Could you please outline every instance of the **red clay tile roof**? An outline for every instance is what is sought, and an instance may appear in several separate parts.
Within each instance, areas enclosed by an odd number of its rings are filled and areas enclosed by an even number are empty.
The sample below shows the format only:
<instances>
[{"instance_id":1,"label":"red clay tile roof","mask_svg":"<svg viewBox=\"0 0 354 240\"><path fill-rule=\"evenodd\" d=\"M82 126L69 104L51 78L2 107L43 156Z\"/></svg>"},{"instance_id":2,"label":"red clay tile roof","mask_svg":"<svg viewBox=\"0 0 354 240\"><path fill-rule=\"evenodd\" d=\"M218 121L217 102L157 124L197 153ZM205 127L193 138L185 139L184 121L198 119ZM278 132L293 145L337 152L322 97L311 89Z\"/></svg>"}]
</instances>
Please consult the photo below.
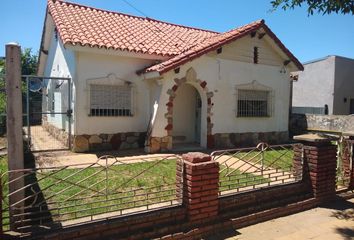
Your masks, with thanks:
<instances>
[{"instance_id":1,"label":"red clay tile roof","mask_svg":"<svg viewBox=\"0 0 354 240\"><path fill-rule=\"evenodd\" d=\"M141 71L141 73L146 72L156 71L161 74L182 65L211 51L215 50L225 44L229 43L246 35L260 28L263 28L265 32L269 35L282 50L297 67L299 70L303 70L303 66L298 60L281 42L275 35L267 26L264 22L264 20L260 20L246 25L218 35L213 36L204 40L190 49L182 53L163 62L147 68Z\"/></svg>"},{"instance_id":2,"label":"red clay tile roof","mask_svg":"<svg viewBox=\"0 0 354 240\"><path fill-rule=\"evenodd\" d=\"M171 57L177 55L193 46L204 39L219 34L215 32L172 24L148 18L133 16L94 8L58 0L48 0L48 10L54 21L60 37L64 44L68 44L111 49L120 50L139 53L154 54Z\"/></svg>"},{"instance_id":3,"label":"red clay tile roof","mask_svg":"<svg viewBox=\"0 0 354 240\"><path fill-rule=\"evenodd\" d=\"M138 17L120 13L103 10L58 0L48 0L48 10L54 21L60 37L64 44L68 44L111 49L147 54L165 56L170 58L163 62L142 70L140 73L147 72L156 71L161 74L177 67L223 45L231 42L261 28L268 34L289 58L297 66L299 70L304 70L302 65L281 42L269 28L265 25L264 20L257 21L221 34L215 32L168 23L148 18Z\"/></svg>"}]
</instances>

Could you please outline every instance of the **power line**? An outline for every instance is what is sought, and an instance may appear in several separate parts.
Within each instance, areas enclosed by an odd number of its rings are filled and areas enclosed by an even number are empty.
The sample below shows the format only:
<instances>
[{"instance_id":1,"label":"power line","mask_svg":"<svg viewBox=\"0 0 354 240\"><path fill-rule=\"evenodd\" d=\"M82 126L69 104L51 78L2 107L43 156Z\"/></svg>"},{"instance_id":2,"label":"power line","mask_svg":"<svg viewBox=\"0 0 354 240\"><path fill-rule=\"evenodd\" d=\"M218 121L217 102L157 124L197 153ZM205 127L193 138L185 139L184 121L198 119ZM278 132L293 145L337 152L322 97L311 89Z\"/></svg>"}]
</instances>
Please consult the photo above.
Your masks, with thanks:
<instances>
[{"instance_id":1,"label":"power line","mask_svg":"<svg viewBox=\"0 0 354 240\"><path fill-rule=\"evenodd\" d=\"M136 7L132 4L126 0L121 0L138 12L147 18L149 18L148 15L143 12Z\"/></svg>"},{"instance_id":2,"label":"power line","mask_svg":"<svg viewBox=\"0 0 354 240\"><path fill-rule=\"evenodd\" d=\"M146 14L131 3L126 0L121 0L125 3L138 12L144 16L147 20L152 19L150 18L149 18L147 14ZM161 39L163 38L158 34L156 30L150 28L149 24L145 24L153 33ZM165 32L160 29L157 25L153 25L158 31L165 35L169 37ZM184 43L187 44L185 40L181 38L178 35L174 36ZM179 46L175 45L175 46L179 51L183 52L183 49L180 49Z\"/></svg>"}]
</instances>

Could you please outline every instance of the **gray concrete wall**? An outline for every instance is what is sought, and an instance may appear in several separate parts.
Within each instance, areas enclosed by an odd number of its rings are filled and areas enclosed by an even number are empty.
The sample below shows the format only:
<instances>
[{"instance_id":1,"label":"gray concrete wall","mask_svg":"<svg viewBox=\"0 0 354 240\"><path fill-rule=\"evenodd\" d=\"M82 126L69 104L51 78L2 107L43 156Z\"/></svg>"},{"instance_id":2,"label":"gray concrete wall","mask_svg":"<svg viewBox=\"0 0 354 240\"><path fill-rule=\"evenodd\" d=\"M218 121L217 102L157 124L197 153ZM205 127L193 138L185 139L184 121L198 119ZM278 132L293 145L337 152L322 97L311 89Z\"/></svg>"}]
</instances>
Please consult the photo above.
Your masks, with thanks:
<instances>
[{"instance_id":1,"label":"gray concrete wall","mask_svg":"<svg viewBox=\"0 0 354 240\"><path fill-rule=\"evenodd\" d=\"M352 59L336 56L335 59L335 74L334 97L334 105L333 110L334 108L333 114L339 114L346 115L350 113L350 99L354 99L354 59Z\"/></svg>"},{"instance_id":2,"label":"gray concrete wall","mask_svg":"<svg viewBox=\"0 0 354 240\"><path fill-rule=\"evenodd\" d=\"M290 118L290 132L294 135L300 134L307 131L312 130L332 131L339 132L354 132L354 116L344 115L327 115L305 114L292 114Z\"/></svg>"},{"instance_id":3,"label":"gray concrete wall","mask_svg":"<svg viewBox=\"0 0 354 240\"><path fill-rule=\"evenodd\" d=\"M304 65L304 72L298 72L299 76L298 81L293 83L293 107L324 107L325 104L327 104L329 108L329 114L333 114L333 104L334 82L335 60L335 56L330 56L322 60L311 62Z\"/></svg>"}]
</instances>

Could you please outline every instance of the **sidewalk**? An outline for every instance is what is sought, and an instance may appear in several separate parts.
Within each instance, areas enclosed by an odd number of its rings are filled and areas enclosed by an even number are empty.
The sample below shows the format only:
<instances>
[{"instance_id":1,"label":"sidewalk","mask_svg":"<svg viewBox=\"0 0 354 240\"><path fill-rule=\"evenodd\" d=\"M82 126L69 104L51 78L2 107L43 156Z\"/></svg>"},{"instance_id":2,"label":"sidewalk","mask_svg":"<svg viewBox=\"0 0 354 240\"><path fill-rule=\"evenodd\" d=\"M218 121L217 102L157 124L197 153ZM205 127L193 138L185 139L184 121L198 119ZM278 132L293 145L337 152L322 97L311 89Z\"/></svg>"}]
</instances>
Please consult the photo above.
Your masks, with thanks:
<instances>
[{"instance_id":1,"label":"sidewalk","mask_svg":"<svg viewBox=\"0 0 354 240\"><path fill-rule=\"evenodd\" d=\"M308 239L315 240L350 240L354 239L354 200L353 198L349 200L338 200L330 204L303 212L288 216L276 219L239 229L235 232L224 233L223 235L213 236L204 240L304 240Z\"/></svg>"}]
</instances>

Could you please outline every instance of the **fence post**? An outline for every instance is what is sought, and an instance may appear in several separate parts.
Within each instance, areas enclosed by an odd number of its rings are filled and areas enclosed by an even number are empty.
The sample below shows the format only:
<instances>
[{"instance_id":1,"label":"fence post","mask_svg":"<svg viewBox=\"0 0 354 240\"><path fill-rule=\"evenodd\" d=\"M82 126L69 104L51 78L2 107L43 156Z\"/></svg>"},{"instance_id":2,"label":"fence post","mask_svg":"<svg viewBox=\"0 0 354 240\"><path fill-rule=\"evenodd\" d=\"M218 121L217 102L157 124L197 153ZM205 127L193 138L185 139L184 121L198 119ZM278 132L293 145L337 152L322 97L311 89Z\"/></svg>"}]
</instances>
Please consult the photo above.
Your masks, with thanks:
<instances>
[{"instance_id":1,"label":"fence post","mask_svg":"<svg viewBox=\"0 0 354 240\"><path fill-rule=\"evenodd\" d=\"M6 45L6 58L5 71L7 102L7 135L8 167L9 171L20 169L24 169L23 140L22 129L23 125L22 112L22 96L21 73L21 47L16 43L10 43ZM16 220L11 216L23 212L23 202L20 201L24 199L24 191L19 191L14 194L10 193L23 188L24 184L24 179L21 177L22 173L18 172L9 172L9 191L10 195L9 199L10 213L10 227L12 231L16 229L14 222ZM14 179L18 179L12 182L10 181ZM14 207L18 210L13 211ZM18 203L15 207L14 203Z\"/></svg>"},{"instance_id":2,"label":"fence post","mask_svg":"<svg viewBox=\"0 0 354 240\"><path fill-rule=\"evenodd\" d=\"M313 194L316 199L320 202L330 200L335 197L336 191L336 146L332 144L330 139L325 138L315 134L306 134L302 135L294 136L294 139L302 142L303 146L303 162L305 171L305 181L308 180L311 185Z\"/></svg>"},{"instance_id":3,"label":"fence post","mask_svg":"<svg viewBox=\"0 0 354 240\"><path fill-rule=\"evenodd\" d=\"M219 163L211 160L211 156L209 155L197 152L190 152L182 155L183 161L183 202L187 209L187 214L188 220L192 222L195 221L209 218L218 215L219 205L218 197L219 181Z\"/></svg>"},{"instance_id":4,"label":"fence post","mask_svg":"<svg viewBox=\"0 0 354 240\"><path fill-rule=\"evenodd\" d=\"M342 135L348 137L344 139L343 146L346 149L343 149L343 154L342 156L344 168L345 172L348 173L349 177L349 180L348 189L352 190L354 188L354 143L354 132L346 132Z\"/></svg>"}]
</instances>

